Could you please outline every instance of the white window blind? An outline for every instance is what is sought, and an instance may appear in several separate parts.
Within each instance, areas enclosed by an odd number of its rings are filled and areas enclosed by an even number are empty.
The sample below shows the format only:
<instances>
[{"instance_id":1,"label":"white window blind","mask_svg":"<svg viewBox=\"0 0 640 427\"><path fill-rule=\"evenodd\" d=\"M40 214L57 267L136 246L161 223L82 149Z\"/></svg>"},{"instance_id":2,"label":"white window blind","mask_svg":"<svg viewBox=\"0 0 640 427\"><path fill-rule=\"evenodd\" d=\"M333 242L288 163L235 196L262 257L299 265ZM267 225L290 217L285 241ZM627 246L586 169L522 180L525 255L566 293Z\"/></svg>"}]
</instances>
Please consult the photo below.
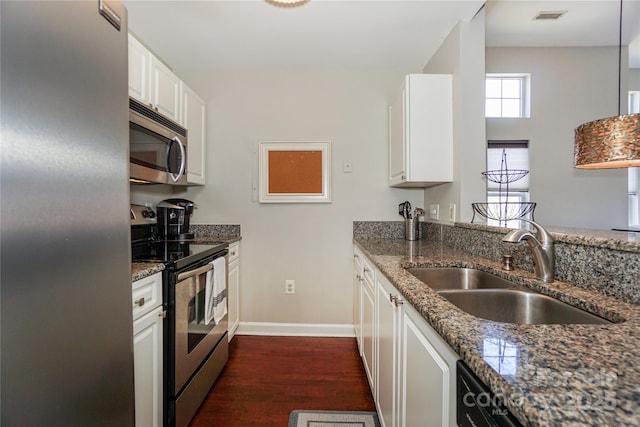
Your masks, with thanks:
<instances>
[{"instance_id":1,"label":"white window blind","mask_svg":"<svg viewBox=\"0 0 640 427\"><path fill-rule=\"evenodd\" d=\"M492 140L488 141L487 156L487 171L500 171L506 167L505 173L509 173L509 171L524 170L529 171L529 163L528 140L523 140L501 141ZM529 173L522 178L509 184L508 191L513 192L529 191ZM488 191L492 192L500 190L500 185L499 183L488 180L487 184ZM502 191L506 193L507 189L506 184L502 184ZM505 154L504 159L506 166L503 162L503 151Z\"/></svg>"}]
</instances>

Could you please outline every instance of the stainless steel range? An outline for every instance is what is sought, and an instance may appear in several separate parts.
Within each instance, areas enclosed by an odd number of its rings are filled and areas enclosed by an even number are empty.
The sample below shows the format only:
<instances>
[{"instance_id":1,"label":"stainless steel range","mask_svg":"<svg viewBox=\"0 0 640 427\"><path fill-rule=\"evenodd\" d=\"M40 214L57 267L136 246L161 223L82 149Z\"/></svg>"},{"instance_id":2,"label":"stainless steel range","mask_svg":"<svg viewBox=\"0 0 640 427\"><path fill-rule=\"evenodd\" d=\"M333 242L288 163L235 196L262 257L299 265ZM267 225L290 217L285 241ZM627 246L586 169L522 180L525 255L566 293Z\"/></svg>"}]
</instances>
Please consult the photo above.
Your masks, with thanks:
<instances>
[{"instance_id":1,"label":"stainless steel range","mask_svg":"<svg viewBox=\"0 0 640 427\"><path fill-rule=\"evenodd\" d=\"M134 262L160 262L165 264L163 280L163 301L167 310L164 339L165 377L165 427L182 427L188 425L228 360L227 315L227 290L228 244L223 242L199 245L192 240L160 240L155 212L143 206L131 205L132 258Z\"/></svg>"}]
</instances>

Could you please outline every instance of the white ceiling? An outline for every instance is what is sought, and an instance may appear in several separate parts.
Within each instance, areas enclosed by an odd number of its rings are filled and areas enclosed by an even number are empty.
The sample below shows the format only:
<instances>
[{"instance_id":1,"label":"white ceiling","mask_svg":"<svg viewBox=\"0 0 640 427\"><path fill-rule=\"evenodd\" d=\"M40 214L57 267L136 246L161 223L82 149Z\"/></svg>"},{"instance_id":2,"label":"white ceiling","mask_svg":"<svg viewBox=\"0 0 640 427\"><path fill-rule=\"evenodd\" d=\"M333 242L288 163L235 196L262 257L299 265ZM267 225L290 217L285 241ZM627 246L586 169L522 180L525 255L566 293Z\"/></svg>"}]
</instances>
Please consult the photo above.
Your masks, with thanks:
<instances>
[{"instance_id":1,"label":"white ceiling","mask_svg":"<svg viewBox=\"0 0 640 427\"><path fill-rule=\"evenodd\" d=\"M176 69L264 68L324 68L339 67L362 68L400 68L419 73L458 20L470 20L485 2L481 0L311 0L299 7L278 7L264 0L216 0L182 1L123 0L129 11L129 29L145 42L157 55ZM619 0L579 0L557 1L531 0L502 0L487 2L487 46L616 46L618 42ZM630 41L631 66L640 67L640 0L623 0L625 19L623 25L625 45ZM540 11L562 11L569 12L556 21L534 21L533 17Z\"/></svg>"},{"instance_id":2,"label":"white ceiling","mask_svg":"<svg viewBox=\"0 0 640 427\"><path fill-rule=\"evenodd\" d=\"M419 73L459 19L470 20L483 5L483 0L448 1L400 0L311 0L298 7L278 7L263 0L155 1L123 0L129 11L129 25L132 32L137 35L158 55L175 68L200 69L233 68L329 67L384 68L397 67Z\"/></svg>"},{"instance_id":3,"label":"white ceiling","mask_svg":"<svg viewBox=\"0 0 640 427\"><path fill-rule=\"evenodd\" d=\"M495 1L489 0L486 6L486 45L494 47L551 46L618 46L620 33L620 0L575 0L555 1L533 0L505 0ZM623 0L622 43L629 46L630 66L640 68L640 0ZM567 11L560 19L543 21L533 19L540 11Z\"/></svg>"}]
</instances>

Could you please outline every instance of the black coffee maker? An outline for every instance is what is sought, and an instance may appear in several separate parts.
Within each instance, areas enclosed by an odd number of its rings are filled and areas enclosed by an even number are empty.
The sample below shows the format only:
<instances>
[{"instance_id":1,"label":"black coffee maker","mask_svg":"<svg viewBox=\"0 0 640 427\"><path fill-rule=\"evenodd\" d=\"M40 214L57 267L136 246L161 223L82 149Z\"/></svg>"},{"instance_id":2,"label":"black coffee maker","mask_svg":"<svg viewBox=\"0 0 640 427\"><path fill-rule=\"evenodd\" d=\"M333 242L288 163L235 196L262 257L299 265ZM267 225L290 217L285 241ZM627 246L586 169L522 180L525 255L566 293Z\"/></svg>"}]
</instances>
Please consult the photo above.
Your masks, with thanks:
<instances>
[{"instance_id":1,"label":"black coffee maker","mask_svg":"<svg viewBox=\"0 0 640 427\"><path fill-rule=\"evenodd\" d=\"M167 199L157 204L157 220L160 237L164 240L177 240L182 241L194 239L194 233L189 231L190 225L190 218L193 212L194 206L194 202L184 199L179 199Z\"/></svg>"}]
</instances>

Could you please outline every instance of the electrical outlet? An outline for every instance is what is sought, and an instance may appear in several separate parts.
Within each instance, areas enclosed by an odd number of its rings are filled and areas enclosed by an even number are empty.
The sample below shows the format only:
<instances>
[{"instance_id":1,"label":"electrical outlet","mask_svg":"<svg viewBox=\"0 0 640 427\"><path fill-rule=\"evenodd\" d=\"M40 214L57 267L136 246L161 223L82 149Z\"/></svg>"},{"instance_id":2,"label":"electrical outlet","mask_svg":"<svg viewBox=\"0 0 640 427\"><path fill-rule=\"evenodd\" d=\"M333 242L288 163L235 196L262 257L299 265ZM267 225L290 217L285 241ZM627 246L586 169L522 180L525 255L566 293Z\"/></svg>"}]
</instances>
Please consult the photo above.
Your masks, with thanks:
<instances>
[{"instance_id":1,"label":"electrical outlet","mask_svg":"<svg viewBox=\"0 0 640 427\"><path fill-rule=\"evenodd\" d=\"M288 294L295 294L295 280L293 280L289 279L285 281L285 293Z\"/></svg>"},{"instance_id":2,"label":"electrical outlet","mask_svg":"<svg viewBox=\"0 0 640 427\"><path fill-rule=\"evenodd\" d=\"M353 168L352 161L350 160L344 160L343 163L343 173L351 173L353 172Z\"/></svg>"},{"instance_id":3,"label":"electrical outlet","mask_svg":"<svg viewBox=\"0 0 640 427\"><path fill-rule=\"evenodd\" d=\"M449 204L449 208L448 219L450 222L455 222L456 214L456 204Z\"/></svg>"}]
</instances>

